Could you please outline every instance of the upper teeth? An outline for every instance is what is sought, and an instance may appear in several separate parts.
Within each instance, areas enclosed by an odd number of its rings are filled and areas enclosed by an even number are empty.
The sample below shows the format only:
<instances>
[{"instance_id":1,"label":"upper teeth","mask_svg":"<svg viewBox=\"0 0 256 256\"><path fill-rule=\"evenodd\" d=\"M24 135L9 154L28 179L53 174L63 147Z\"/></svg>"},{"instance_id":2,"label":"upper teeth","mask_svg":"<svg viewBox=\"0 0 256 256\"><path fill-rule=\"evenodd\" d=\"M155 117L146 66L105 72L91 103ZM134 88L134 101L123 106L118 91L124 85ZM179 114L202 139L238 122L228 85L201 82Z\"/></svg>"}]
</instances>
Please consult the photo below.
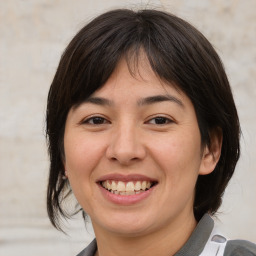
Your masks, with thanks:
<instances>
[{"instance_id":1,"label":"upper teeth","mask_svg":"<svg viewBox=\"0 0 256 256\"><path fill-rule=\"evenodd\" d=\"M121 192L134 192L142 190L145 190L150 188L152 184L152 182L148 181L134 181L136 182L131 181L127 182L117 181L111 181L107 180L107 181L102 182L102 186L107 189L109 190Z\"/></svg>"}]
</instances>

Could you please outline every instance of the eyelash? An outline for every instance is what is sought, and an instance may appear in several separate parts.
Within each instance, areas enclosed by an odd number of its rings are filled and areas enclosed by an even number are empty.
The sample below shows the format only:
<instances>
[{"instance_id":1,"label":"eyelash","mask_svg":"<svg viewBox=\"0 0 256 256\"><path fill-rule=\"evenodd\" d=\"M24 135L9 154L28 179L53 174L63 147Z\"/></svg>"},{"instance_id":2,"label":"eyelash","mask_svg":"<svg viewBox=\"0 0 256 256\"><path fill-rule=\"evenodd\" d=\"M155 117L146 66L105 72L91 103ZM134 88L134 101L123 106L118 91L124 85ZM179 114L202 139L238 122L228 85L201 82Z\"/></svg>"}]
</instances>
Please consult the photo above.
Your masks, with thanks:
<instances>
[{"instance_id":1,"label":"eyelash","mask_svg":"<svg viewBox=\"0 0 256 256\"><path fill-rule=\"evenodd\" d=\"M153 123L150 121L154 120L156 121L152 124L158 125L164 125L169 124L175 122L169 118L162 116L157 116L153 118L152 118L148 121L146 122L150 124L151 124ZM161 121L164 121L164 123L161 123ZM158 122L160 121L160 123L156 123Z\"/></svg>"},{"instance_id":2,"label":"eyelash","mask_svg":"<svg viewBox=\"0 0 256 256\"><path fill-rule=\"evenodd\" d=\"M102 125L107 123L111 123L105 118L100 116L94 116L89 118L88 118L84 120L81 122L82 124L97 125ZM90 123L90 121L96 121L96 123Z\"/></svg>"},{"instance_id":3,"label":"eyelash","mask_svg":"<svg viewBox=\"0 0 256 256\"><path fill-rule=\"evenodd\" d=\"M96 126L99 125L109 124L111 122L106 119L106 118L99 116L95 116L88 118L82 121L81 123L83 124L96 125ZM169 124L175 122L169 118L162 116L157 116L153 118L152 118L145 122L148 124L163 125ZM153 124L152 121L155 120L155 121ZM96 120L96 123L92 123L90 122L95 122Z\"/></svg>"}]
</instances>

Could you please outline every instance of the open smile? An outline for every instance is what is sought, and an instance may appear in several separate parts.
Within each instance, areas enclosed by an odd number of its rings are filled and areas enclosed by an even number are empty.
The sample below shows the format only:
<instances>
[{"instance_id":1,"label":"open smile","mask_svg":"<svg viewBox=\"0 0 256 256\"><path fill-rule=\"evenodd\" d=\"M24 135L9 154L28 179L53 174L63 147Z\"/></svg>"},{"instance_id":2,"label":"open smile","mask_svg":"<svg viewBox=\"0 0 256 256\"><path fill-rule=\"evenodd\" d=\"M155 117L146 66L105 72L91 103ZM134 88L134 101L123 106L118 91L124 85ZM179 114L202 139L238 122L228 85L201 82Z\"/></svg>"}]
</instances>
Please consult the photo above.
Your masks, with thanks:
<instances>
[{"instance_id":1,"label":"open smile","mask_svg":"<svg viewBox=\"0 0 256 256\"><path fill-rule=\"evenodd\" d=\"M98 179L97 183L104 197L109 200L113 203L127 205L133 204L138 202L146 198L151 194L158 183L157 181L148 177L141 175L124 175L114 174L112 175L107 175Z\"/></svg>"},{"instance_id":2,"label":"open smile","mask_svg":"<svg viewBox=\"0 0 256 256\"><path fill-rule=\"evenodd\" d=\"M156 182L146 181L130 181L126 182L113 180L105 180L100 183L101 186L113 194L120 195L133 195L142 193L148 190L154 186L155 184L156 186Z\"/></svg>"}]
</instances>

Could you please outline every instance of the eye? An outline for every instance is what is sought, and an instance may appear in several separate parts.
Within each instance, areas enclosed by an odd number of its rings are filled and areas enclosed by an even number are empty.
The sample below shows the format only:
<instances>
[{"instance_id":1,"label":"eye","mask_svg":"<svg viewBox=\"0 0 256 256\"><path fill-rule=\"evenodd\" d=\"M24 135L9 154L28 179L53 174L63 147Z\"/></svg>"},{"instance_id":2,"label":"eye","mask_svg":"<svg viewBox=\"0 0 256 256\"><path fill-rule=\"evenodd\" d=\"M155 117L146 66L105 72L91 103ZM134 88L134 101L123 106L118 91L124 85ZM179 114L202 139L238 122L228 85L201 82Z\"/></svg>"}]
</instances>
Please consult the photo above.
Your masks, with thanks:
<instances>
[{"instance_id":1,"label":"eye","mask_svg":"<svg viewBox=\"0 0 256 256\"><path fill-rule=\"evenodd\" d=\"M97 125L108 124L109 122L109 121L102 117L98 116L95 116L88 118L82 121L82 124Z\"/></svg>"},{"instance_id":2,"label":"eye","mask_svg":"<svg viewBox=\"0 0 256 256\"><path fill-rule=\"evenodd\" d=\"M170 119L165 117L158 116L160 117L156 117L149 120L148 123L150 124L163 125L172 123L174 122Z\"/></svg>"}]
</instances>

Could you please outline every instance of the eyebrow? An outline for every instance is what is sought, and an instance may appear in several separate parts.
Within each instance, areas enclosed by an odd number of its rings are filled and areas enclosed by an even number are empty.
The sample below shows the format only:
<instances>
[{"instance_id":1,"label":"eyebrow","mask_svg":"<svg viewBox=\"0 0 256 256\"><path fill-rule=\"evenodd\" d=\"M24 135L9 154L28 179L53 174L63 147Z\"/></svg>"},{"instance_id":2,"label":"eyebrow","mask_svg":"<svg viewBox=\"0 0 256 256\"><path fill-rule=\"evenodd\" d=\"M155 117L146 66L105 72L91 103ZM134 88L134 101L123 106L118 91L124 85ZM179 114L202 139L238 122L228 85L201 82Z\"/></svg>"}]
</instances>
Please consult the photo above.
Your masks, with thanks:
<instances>
[{"instance_id":1,"label":"eyebrow","mask_svg":"<svg viewBox=\"0 0 256 256\"><path fill-rule=\"evenodd\" d=\"M144 98L139 100L138 103L139 106L155 104L156 103L167 101L170 101L175 103L179 105L179 106L184 108L184 105L181 100L171 95L167 94L165 95L157 95Z\"/></svg>"},{"instance_id":2,"label":"eyebrow","mask_svg":"<svg viewBox=\"0 0 256 256\"><path fill-rule=\"evenodd\" d=\"M105 105L109 106L113 105L113 102L112 101L105 98L99 97L90 97L86 99L82 102L85 103L92 103L92 104L105 106Z\"/></svg>"},{"instance_id":3,"label":"eyebrow","mask_svg":"<svg viewBox=\"0 0 256 256\"><path fill-rule=\"evenodd\" d=\"M149 105L161 102L168 101L173 102L184 108L184 105L181 100L171 95L167 94L163 95L157 95L151 96L137 100L138 107L139 106ZM85 103L91 103L96 105L105 106L112 106L114 105L113 101L110 100L105 98L99 97L89 97L82 102Z\"/></svg>"}]
</instances>

